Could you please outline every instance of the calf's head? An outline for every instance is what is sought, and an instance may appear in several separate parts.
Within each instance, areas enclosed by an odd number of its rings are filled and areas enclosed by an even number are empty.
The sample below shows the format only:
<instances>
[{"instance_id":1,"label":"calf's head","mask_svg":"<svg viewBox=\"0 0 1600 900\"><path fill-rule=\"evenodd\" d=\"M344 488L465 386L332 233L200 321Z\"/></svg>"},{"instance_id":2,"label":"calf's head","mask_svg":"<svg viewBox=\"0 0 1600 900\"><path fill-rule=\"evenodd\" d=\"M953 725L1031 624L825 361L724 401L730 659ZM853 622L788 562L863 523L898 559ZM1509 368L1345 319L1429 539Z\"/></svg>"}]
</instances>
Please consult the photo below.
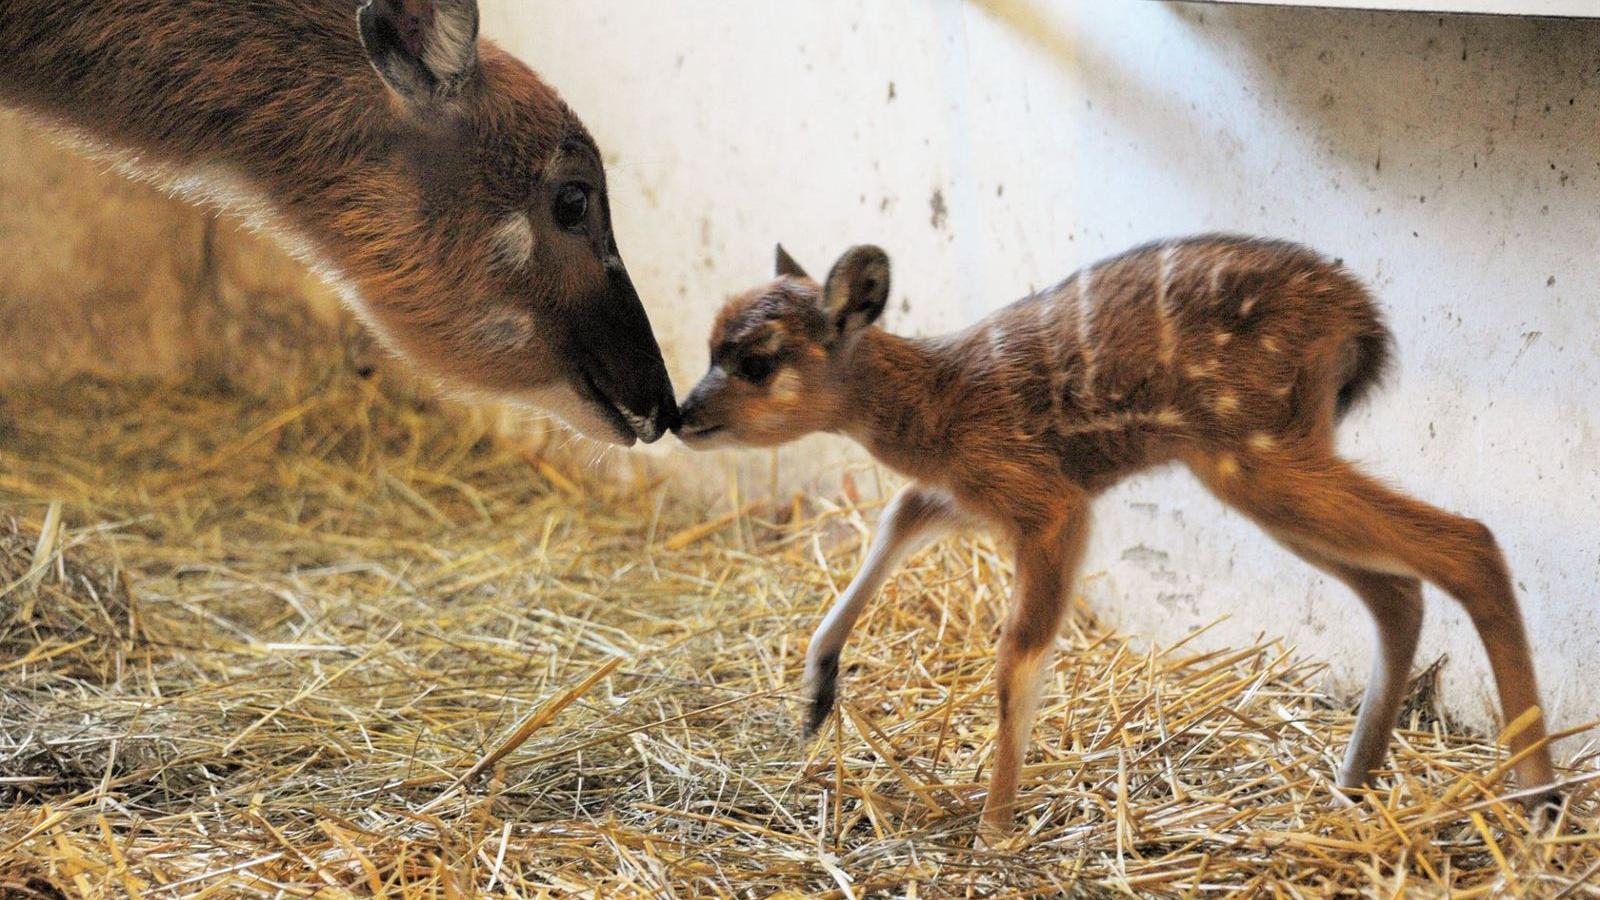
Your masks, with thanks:
<instances>
[{"instance_id":1,"label":"calf's head","mask_svg":"<svg viewBox=\"0 0 1600 900\"><path fill-rule=\"evenodd\" d=\"M478 36L476 0L367 0L356 13L356 27L372 73L371 141L357 151L353 177L333 188L344 197L327 231L357 311L391 347L445 383L552 412L591 437L622 444L654 440L677 422L676 402L657 342L615 243L601 156L592 138L567 105L526 66Z\"/></svg>"},{"instance_id":2,"label":"calf's head","mask_svg":"<svg viewBox=\"0 0 1600 900\"><path fill-rule=\"evenodd\" d=\"M880 317L888 298L890 269L888 257L880 248L865 245L851 248L838 260L820 286L779 246L776 279L731 298L718 315L710 341L710 367L682 404L678 435L690 447L705 448L732 443L764 447L793 440L812 432L836 428L844 413L849 363L862 334Z\"/></svg>"}]
</instances>

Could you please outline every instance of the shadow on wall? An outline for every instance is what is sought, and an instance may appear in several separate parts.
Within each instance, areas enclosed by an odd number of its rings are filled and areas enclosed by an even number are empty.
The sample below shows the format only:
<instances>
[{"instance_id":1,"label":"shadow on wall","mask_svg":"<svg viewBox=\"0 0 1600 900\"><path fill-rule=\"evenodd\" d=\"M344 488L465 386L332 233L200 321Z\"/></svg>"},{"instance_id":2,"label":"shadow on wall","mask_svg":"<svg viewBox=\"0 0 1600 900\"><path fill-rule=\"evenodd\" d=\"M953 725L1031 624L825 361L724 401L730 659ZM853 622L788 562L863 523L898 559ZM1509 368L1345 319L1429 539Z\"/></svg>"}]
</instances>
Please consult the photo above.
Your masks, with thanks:
<instances>
[{"instance_id":1,"label":"shadow on wall","mask_svg":"<svg viewBox=\"0 0 1600 900\"><path fill-rule=\"evenodd\" d=\"M1048 12L1044 4L1035 0L971 0L972 5L1008 28L1019 38L1030 44L1069 73L1075 73L1082 68L1085 48L1077 42L1070 31L1062 27Z\"/></svg>"},{"instance_id":2,"label":"shadow on wall","mask_svg":"<svg viewBox=\"0 0 1600 900\"><path fill-rule=\"evenodd\" d=\"M1600 102L1600 68L1593 51L1600 42L1600 21L1512 16L1430 15L1411 13L1287 9L1266 7L1218 7L1186 4L1165 4L1173 19L1187 25L1191 38L1241 66L1241 76L1263 86L1263 98L1306 124L1330 151L1353 162L1379 168L1383 151L1380 138L1398 129L1415 138L1416 145L1447 153L1487 132L1491 139L1490 153L1521 159L1545 155L1558 171L1594 173L1596 160L1575 152L1593 147L1594 125ZM1296 33L1313 39L1301 43Z\"/></svg>"},{"instance_id":3,"label":"shadow on wall","mask_svg":"<svg viewBox=\"0 0 1600 900\"><path fill-rule=\"evenodd\" d=\"M20 115L0 110L0 383L53 382L82 373L121 377L203 377L264 389L293 378L295 367L343 349L362 365L377 358L327 289L306 269L232 219L207 213L150 187L110 173L107 163L88 160L62 147Z\"/></svg>"},{"instance_id":4,"label":"shadow on wall","mask_svg":"<svg viewBox=\"0 0 1600 900\"><path fill-rule=\"evenodd\" d=\"M1145 153L1162 153L1175 171L1187 171L1189 158L1182 153L1183 143L1171 140L1173 133L1193 133L1204 129L1204 121L1194 108L1160 82L1140 78L1138 72L1104 48L1082 39L1070 18L1052 11L1052 4L1043 0L969 0L971 5L1008 30L1014 37L1051 62L1067 80L1084 82L1095 96L1117 98L1116 125ZM1205 190L1205 179L1196 178L1195 189Z\"/></svg>"},{"instance_id":5,"label":"shadow on wall","mask_svg":"<svg viewBox=\"0 0 1600 900\"><path fill-rule=\"evenodd\" d=\"M1110 17L1040 0L969 0L971 5L1051 63L1090 98L1092 119L1116 134L1122 144L1193 194L1198 206L1225 199L1216 194L1231 173L1214 171L1216 165L1249 167L1264 143L1298 145L1304 154L1340 160L1327 188L1359 188L1390 209L1429 202L1431 190L1463 183L1512 199L1545 182L1584 196L1600 192L1600 162L1594 155L1594 123L1600 119L1600 67L1592 51L1600 42L1600 21L1506 16L1479 16L1162 3ZM1266 209L1304 205L1302 186L1262 179L1255 200ZM1195 98L1241 92L1252 109L1213 109ZM1161 61L1129 60L1122 45L1147 47L1153 30ZM1264 135L1251 128L1265 117L1284 125L1285 133ZM1476 198L1474 215L1491 220L1516 210L1487 208ZM1158 16L1179 28L1148 28ZM1089 16L1103 20L1093 30L1080 27ZM1086 161L1089 169L1112 162ZM1506 240L1533 236L1509 232Z\"/></svg>"}]
</instances>

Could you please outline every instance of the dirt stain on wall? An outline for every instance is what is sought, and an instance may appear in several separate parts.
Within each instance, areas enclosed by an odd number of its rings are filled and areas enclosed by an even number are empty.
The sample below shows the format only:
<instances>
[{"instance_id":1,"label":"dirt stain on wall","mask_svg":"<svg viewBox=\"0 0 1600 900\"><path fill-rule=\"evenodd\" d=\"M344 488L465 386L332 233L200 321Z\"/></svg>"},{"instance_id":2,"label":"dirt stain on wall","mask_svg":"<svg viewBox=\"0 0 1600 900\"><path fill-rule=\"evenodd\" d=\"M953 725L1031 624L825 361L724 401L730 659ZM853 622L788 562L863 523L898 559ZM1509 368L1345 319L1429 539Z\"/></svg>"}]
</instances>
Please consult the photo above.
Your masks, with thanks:
<instances>
[{"instance_id":1,"label":"dirt stain on wall","mask_svg":"<svg viewBox=\"0 0 1600 900\"><path fill-rule=\"evenodd\" d=\"M931 213L930 218L930 224L936 230L944 230L948 220L948 207L941 189L935 187L929 199Z\"/></svg>"}]
</instances>

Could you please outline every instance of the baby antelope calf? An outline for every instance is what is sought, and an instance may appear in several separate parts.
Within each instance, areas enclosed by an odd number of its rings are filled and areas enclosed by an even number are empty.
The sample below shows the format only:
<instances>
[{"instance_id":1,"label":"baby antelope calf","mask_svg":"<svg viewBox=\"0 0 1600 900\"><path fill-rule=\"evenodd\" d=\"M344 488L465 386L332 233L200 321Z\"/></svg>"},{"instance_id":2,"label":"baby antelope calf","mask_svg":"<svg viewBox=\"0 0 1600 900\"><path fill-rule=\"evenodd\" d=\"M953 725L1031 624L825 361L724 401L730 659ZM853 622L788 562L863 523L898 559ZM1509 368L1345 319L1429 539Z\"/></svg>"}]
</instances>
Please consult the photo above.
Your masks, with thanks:
<instances>
[{"instance_id":1,"label":"baby antelope calf","mask_svg":"<svg viewBox=\"0 0 1600 900\"><path fill-rule=\"evenodd\" d=\"M1392 341L1370 296L1341 266L1293 243L1206 235L1144 246L1083 269L1055 288L1029 296L952 335L923 339L900 338L873 326L889 297L889 260L881 249L864 245L845 252L820 286L779 249L777 279L733 298L722 310L710 342L711 368L682 405L681 438L692 446L779 444L819 430L845 433L912 481L887 507L862 569L812 637L806 663L811 733L833 709L840 650L866 604L900 561L943 530L972 519L1000 530L1016 547L1015 593L1000 638L998 673L999 724L982 824L990 834L1009 831L1038 695L1086 539L1092 498L1130 473L1173 460L1183 463L1214 493L1304 560L1350 586L1376 621L1375 664L1337 783L1346 789L1363 785L1382 757L1402 700L1422 618L1421 580L1437 585L1463 604L1485 646L1508 722L1539 704L1529 647L1505 562L1490 531L1481 523L1436 509L1383 485L1334 453L1334 423L1381 377ZM1520 783L1533 788L1554 781L1538 715L1511 740Z\"/></svg>"}]
</instances>

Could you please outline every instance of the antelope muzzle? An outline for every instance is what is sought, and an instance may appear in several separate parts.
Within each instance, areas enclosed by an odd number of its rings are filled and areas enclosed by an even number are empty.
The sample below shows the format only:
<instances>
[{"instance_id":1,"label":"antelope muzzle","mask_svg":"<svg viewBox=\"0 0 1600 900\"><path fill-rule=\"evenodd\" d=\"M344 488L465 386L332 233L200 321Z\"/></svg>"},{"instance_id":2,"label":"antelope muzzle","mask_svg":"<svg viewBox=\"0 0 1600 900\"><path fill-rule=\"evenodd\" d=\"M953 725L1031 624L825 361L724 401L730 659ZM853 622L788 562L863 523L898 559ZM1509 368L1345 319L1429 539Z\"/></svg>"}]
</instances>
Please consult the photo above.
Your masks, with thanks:
<instances>
[{"instance_id":1,"label":"antelope muzzle","mask_svg":"<svg viewBox=\"0 0 1600 900\"><path fill-rule=\"evenodd\" d=\"M575 327L574 342L577 348L582 387L613 419L619 430L650 444L678 425L678 411L674 391L658 344L647 315L623 264L618 258L606 264L607 295L603 302L588 306Z\"/></svg>"}]
</instances>

